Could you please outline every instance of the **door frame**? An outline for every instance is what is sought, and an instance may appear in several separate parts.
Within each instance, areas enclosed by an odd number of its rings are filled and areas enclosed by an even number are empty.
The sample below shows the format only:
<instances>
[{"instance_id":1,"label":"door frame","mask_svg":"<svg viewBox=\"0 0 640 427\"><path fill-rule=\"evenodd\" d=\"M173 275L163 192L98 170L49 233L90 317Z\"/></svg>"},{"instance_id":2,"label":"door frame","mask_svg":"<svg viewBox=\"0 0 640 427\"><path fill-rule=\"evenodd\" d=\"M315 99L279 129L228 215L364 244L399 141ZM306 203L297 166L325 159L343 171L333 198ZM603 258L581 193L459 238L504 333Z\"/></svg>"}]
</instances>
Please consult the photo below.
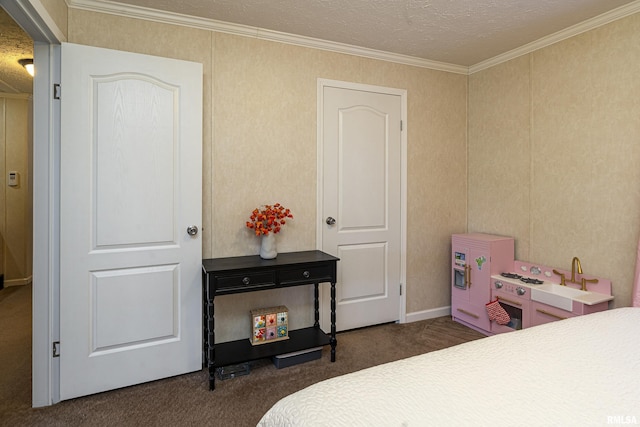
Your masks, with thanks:
<instances>
[{"instance_id":1,"label":"door frame","mask_svg":"<svg viewBox=\"0 0 640 427\"><path fill-rule=\"evenodd\" d=\"M52 97L53 83L59 83L60 63L60 43L67 39L39 0L0 0L0 4L6 11L27 33L34 41L34 63L37 71L33 83L33 211L32 334L32 406L37 407L50 405L59 401L59 359L52 357L52 344L59 335L59 258L57 249L59 245L59 189L60 105Z\"/></svg>"},{"instance_id":2,"label":"door frame","mask_svg":"<svg viewBox=\"0 0 640 427\"><path fill-rule=\"evenodd\" d=\"M406 323L406 263L407 233L407 115L407 90L358 83L319 78L317 78L317 173L316 240L316 249L323 250L323 230L324 226L323 209L323 169L324 161L323 156L324 92L324 87L333 87L337 88L372 92L400 96L401 100L401 118L402 122L401 141L401 178L400 251L400 283L401 289L399 313L399 323ZM322 320L328 311L328 307L323 307L322 297L320 303L320 315Z\"/></svg>"}]
</instances>

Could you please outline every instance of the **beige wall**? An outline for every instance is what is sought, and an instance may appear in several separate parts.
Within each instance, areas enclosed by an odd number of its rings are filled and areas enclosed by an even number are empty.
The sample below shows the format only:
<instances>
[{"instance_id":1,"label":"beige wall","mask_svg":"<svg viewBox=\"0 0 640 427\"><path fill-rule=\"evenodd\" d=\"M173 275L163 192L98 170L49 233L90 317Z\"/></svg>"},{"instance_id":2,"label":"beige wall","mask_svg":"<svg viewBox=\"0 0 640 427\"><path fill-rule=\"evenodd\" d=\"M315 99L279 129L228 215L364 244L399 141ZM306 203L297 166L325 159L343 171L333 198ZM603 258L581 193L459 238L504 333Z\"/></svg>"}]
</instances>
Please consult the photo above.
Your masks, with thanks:
<instances>
[{"instance_id":1,"label":"beige wall","mask_svg":"<svg viewBox=\"0 0 640 427\"><path fill-rule=\"evenodd\" d=\"M470 76L469 83L469 231L495 232L516 237L516 258L568 269L573 256L580 257L584 272L612 279L616 306L630 306L637 245L640 229L640 80L640 13L631 16Z\"/></svg>"},{"instance_id":2,"label":"beige wall","mask_svg":"<svg viewBox=\"0 0 640 427\"><path fill-rule=\"evenodd\" d=\"M295 219L279 237L279 246L283 251L315 248L316 218L316 141L317 77L407 89L408 95L408 239L407 310L411 312L449 305L448 288L440 285L449 281L449 236L451 232L464 230L466 218L466 185L463 177L466 166L466 76L452 74L224 34L215 34L214 125L213 153L214 171L214 232L216 243L212 248L212 255L221 256L257 253L258 241L242 228L242 221L254 207L268 201L280 201L293 210ZM272 186L255 177L261 172L268 173L273 165Z\"/></svg>"},{"instance_id":3,"label":"beige wall","mask_svg":"<svg viewBox=\"0 0 640 427\"><path fill-rule=\"evenodd\" d=\"M4 274L4 286L26 284L31 280L32 258L32 215L31 206L32 194L30 186L29 156L30 132L30 114L31 103L26 95L18 95L0 94L0 273ZM19 173L18 186L8 186L8 174L11 170Z\"/></svg>"},{"instance_id":4,"label":"beige wall","mask_svg":"<svg viewBox=\"0 0 640 427\"><path fill-rule=\"evenodd\" d=\"M315 249L316 217L316 138L317 78L325 78L406 89L408 94L408 234L407 309L409 313L450 305L449 276L450 233L465 231L466 224L466 132L467 76L454 74L237 36L71 9L69 13L69 42L202 62L204 66L203 257L257 254L259 242L243 225L253 207L277 200L293 210L295 218L279 236L279 251ZM217 340L249 336L248 312L251 308L283 304L289 306L291 328L312 324L312 287L224 297L225 303L216 305Z\"/></svg>"},{"instance_id":5,"label":"beige wall","mask_svg":"<svg viewBox=\"0 0 640 427\"><path fill-rule=\"evenodd\" d=\"M617 306L629 305L639 227L636 213L640 204L639 177L639 81L634 74L640 64L639 15L635 15L480 72L466 76L249 38L71 9L68 18L69 42L196 61L204 64L203 253L205 257L256 254L259 242L242 225L251 209L263 203L279 201L292 209L296 217L279 236L280 251L315 249L316 189L316 90L318 77L406 89L408 94L408 189L407 314L450 305L449 266L450 234L467 230L515 236L517 258L565 268L573 256L580 256L585 272L613 279ZM310 288L225 297L226 304L216 305L220 341L248 334L247 311L258 306L284 304L290 307L292 328L311 323Z\"/></svg>"},{"instance_id":6,"label":"beige wall","mask_svg":"<svg viewBox=\"0 0 640 427\"><path fill-rule=\"evenodd\" d=\"M42 4L55 24L65 37L68 37L67 29L68 13L68 9L65 0L39 0Z\"/></svg>"}]
</instances>

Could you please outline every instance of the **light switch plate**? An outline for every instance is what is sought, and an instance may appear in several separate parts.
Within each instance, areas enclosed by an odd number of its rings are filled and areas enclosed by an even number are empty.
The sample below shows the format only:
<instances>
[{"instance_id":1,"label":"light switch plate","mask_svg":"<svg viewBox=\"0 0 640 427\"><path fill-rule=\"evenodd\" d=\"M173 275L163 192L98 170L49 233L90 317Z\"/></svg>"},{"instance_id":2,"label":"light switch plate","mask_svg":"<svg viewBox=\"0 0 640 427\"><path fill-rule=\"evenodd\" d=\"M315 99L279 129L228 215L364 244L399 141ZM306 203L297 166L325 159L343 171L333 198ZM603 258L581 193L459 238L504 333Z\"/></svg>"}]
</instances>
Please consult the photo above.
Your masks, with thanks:
<instances>
[{"instance_id":1,"label":"light switch plate","mask_svg":"<svg viewBox=\"0 0 640 427\"><path fill-rule=\"evenodd\" d=\"M13 187L15 187L19 185L19 173L15 171L10 171L8 174L8 186Z\"/></svg>"}]
</instances>

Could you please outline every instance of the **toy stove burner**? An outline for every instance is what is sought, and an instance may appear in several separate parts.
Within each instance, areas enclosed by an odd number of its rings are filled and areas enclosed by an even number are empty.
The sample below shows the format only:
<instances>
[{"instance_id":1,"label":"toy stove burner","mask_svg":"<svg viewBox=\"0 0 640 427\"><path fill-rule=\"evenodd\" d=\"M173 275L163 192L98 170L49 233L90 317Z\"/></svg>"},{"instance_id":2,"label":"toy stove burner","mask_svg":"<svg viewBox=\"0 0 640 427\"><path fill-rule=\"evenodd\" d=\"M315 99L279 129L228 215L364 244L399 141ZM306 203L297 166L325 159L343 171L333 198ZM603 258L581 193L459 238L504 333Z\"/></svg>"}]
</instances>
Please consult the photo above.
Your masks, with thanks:
<instances>
[{"instance_id":1,"label":"toy stove burner","mask_svg":"<svg viewBox=\"0 0 640 427\"><path fill-rule=\"evenodd\" d=\"M520 282L521 281L528 284L542 284L545 283L541 280L533 278L529 278L524 277L520 278Z\"/></svg>"},{"instance_id":2,"label":"toy stove burner","mask_svg":"<svg viewBox=\"0 0 640 427\"><path fill-rule=\"evenodd\" d=\"M531 284L536 284L534 285L542 284L545 282L544 281L534 278L527 277L514 273L504 272L499 274L502 275L500 276L511 279L516 279L524 283Z\"/></svg>"}]
</instances>

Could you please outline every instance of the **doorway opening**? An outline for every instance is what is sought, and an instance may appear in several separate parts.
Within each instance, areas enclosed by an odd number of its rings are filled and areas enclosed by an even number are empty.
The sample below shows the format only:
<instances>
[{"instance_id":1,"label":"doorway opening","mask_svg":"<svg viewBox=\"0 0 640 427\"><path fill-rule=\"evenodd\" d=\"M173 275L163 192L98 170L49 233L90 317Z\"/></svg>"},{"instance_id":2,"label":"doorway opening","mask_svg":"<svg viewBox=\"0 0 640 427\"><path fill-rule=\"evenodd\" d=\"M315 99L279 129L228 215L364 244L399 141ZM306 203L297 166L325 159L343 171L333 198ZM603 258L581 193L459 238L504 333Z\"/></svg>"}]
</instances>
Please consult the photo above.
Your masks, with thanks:
<instances>
[{"instance_id":1,"label":"doorway opening","mask_svg":"<svg viewBox=\"0 0 640 427\"><path fill-rule=\"evenodd\" d=\"M32 388L31 384L32 370L32 303L33 233L33 78L19 61L26 59L34 60L34 41L4 9L0 6L0 27L3 35L0 44L3 54L0 60L0 114L0 327L3 332L0 339L0 352L3 356L0 376L6 379L0 389L3 403L22 406L31 406Z\"/></svg>"}]
</instances>

